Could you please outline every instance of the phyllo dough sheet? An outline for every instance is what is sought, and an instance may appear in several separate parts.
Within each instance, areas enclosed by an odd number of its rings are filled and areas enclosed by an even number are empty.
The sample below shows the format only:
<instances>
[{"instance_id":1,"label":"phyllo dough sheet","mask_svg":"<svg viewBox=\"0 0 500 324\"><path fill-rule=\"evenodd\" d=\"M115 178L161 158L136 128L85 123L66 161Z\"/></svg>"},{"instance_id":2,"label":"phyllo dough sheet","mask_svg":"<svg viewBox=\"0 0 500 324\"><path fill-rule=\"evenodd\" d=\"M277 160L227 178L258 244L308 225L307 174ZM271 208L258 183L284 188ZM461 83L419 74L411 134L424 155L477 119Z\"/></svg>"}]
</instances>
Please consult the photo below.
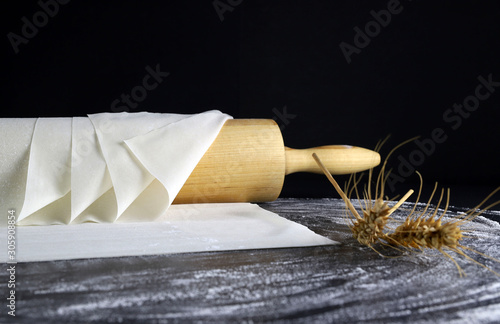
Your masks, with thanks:
<instances>
[{"instance_id":1,"label":"phyllo dough sheet","mask_svg":"<svg viewBox=\"0 0 500 324\"><path fill-rule=\"evenodd\" d=\"M231 117L217 110L193 115L146 113L108 113L94 114L87 117L20 119L0 119L0 151L2 155L0 162L0 205L16 211L18 225L73 224L87 222L113 222L118 219L133 221L150 221L164 214L201 158L217 136L225 121Z\"/></svg>"},{"instance_id":2,"label":"phyllo dough sheet","mask_svg":"<svg viewBox=\"0 0 500 324\"><path fill-rule=\"evenodd\" d=\"M217 204L172 205L165 214L151 222L123 222L119 220L114 223L86 223L73 225L31 226L17 226L17 240L16 261L21 262L130 256L198 252L276 248L317 246L337 243L315 233L304 226L288 220L253 204L247 203L227 203ZM7 251L0 252L0 261L7 261ZM0 241L5 242L7 231L0 231Z\"/></svg>"},{"instance_id":3,"label":"phyllo dough sheet","mask_svg":"<svg viewBox=\"0 0 500 324\"><path fill-rule=\"evenodd\" d=\"M225 121L231 117L216 110L193 115L146 113L104 113L72 118L52 118L0 119L0 205L3 209L2 225L7 226L7 215L16 214L15 241L15 261L39 261L101 257L109 257L171 253L322 245L336 243L314 233L305 227L249 203L233 204L170 205L191 173L217 136ZM7 261L8 230L0 227L1 260Z\"/></svg>"}]
</instances>

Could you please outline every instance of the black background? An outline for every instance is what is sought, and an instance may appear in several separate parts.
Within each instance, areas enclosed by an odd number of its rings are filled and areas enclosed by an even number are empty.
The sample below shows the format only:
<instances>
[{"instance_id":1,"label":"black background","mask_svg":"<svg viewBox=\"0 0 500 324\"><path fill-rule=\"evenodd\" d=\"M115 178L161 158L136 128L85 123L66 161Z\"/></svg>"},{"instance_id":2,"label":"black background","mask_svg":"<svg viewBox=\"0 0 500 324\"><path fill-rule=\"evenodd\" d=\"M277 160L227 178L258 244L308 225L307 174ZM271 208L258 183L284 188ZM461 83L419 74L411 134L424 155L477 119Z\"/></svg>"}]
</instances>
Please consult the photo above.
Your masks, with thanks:
<instances>
[{"instance_id":1,"label":"black background","mask_svg":"<svg viewBox=\"0 0 500 324\"><path fill-rule=\"evenodd\" d=\"M475 92L479 75L500 82L500 6L498 2L402 0L391 20L348 63L340 48L341 41L353 45L356 26L362 29L375 18L369 13L387 9L388 1L218 1L231 7L219 15L212 1L82 1L74 0L60 7L27 43L19 45L17 55L7 36L12 33L22 36L23 16L30 21L42 9L37 1L11 1L2 4L3 60L2 117L84 116L89 113L109 112L113 101L142 83L147 65L171 73L131 111L195 113L216 108L237 118L275 118L280 125L287 146L298 148L330 144L347 144L373 148L379 139L391 134L391 139L382 151L382 158L392 146L418 134L428 139L435 128L442 128L448 138L417 166L428 184L438 181L442 186L452 186L452 204L471 205L500 184L499 151L500 86L454 130L443 118L443 113ZM287 177L281 197L337 197L323 175L295 174ZM397 152L388 164L397 171L401 158L408 159L419 148L413 142ZM417 177L413 174L388 192L391 196L419 183ZM285 108L290 118L283 120L279 115Z\"/></svg>"}]
</instances>

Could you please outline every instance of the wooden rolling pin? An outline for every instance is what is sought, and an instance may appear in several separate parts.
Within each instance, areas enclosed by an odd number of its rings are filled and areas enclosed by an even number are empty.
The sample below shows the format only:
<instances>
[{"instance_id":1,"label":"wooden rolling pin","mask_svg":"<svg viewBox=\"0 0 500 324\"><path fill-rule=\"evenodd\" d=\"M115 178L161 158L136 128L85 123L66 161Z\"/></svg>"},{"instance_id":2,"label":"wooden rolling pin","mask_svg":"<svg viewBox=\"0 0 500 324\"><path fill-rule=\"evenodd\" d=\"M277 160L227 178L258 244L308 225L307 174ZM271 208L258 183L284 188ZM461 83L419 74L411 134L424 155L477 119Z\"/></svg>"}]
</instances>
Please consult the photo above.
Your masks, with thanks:
<instances>
[{"instance_id":1,"label":"wooden rolling pin","mask_svg":"<svg viewBox=\"0 0 500 324\"><path fill-rule=\"evenodd\" d=\"M246 202L261 202L275 200L281 192L285 175L297 172L304 172L323 173L311 155L315 152L332 174L348 174L365 170L377 166L380 162L380 157L378 153L364 148L341 145L335 145L296 150L285 147L280 129L273 119L233 119L226 121L218 136L202 158L180 191L174 202L178 204L183 203Z\"/></svg>"}]
</instances>

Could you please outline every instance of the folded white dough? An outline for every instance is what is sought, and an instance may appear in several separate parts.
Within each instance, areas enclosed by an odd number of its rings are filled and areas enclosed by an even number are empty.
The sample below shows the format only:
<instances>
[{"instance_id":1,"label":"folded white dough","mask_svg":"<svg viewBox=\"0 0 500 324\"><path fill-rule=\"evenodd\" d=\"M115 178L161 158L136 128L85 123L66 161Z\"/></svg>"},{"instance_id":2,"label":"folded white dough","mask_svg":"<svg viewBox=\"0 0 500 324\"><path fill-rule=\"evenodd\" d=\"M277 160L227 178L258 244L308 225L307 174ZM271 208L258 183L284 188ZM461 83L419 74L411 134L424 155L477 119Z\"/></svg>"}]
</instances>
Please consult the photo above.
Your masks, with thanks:
<instances>
[{"instance_id":1,"label":"folded white dough","mask_svg":"<svg viewBox=\"0 0 500 324\"><path fill-rule=\"evenodd\" d=\"M34 118L22 119L16 118L0 119L0 206L17 211L19 225L75 224L84 222L149 221L163 215L201 158L217 136L225 121L231 117L218 111L210 111L194 115L147 113L103 113L71 118Z\"/></svg>"}]
</instances>

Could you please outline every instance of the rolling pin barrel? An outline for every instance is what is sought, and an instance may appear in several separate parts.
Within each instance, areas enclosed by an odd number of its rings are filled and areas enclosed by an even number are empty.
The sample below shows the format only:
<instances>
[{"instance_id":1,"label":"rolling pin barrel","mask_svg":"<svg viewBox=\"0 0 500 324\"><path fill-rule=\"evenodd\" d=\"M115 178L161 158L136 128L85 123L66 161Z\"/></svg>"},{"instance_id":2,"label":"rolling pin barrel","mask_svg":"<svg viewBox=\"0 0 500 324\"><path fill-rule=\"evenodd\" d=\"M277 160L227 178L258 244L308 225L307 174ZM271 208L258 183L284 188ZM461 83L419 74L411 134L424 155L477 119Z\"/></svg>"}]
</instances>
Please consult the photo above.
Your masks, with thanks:
<instances>
[{"instance_id":1,"label":"rolling pin barrel","mask_svg":"<svg viewBox=\"0 0 500 324\"><path fill-rule=\"evenodd\" d=\"M322 173L312 156L315 151L332 174L347 174L365 170L374 167L380 163L380 157L378 153L363 148L340 145L324 146L315 148L296 150L285 147L280 129L273 119L234 119L226 121L218 136L197 165L175 199L173 203L204 203L227 202L261 202L275 200L281 192L285 175L296 172L307 172Z\"/></svg>"}]
</instances>

